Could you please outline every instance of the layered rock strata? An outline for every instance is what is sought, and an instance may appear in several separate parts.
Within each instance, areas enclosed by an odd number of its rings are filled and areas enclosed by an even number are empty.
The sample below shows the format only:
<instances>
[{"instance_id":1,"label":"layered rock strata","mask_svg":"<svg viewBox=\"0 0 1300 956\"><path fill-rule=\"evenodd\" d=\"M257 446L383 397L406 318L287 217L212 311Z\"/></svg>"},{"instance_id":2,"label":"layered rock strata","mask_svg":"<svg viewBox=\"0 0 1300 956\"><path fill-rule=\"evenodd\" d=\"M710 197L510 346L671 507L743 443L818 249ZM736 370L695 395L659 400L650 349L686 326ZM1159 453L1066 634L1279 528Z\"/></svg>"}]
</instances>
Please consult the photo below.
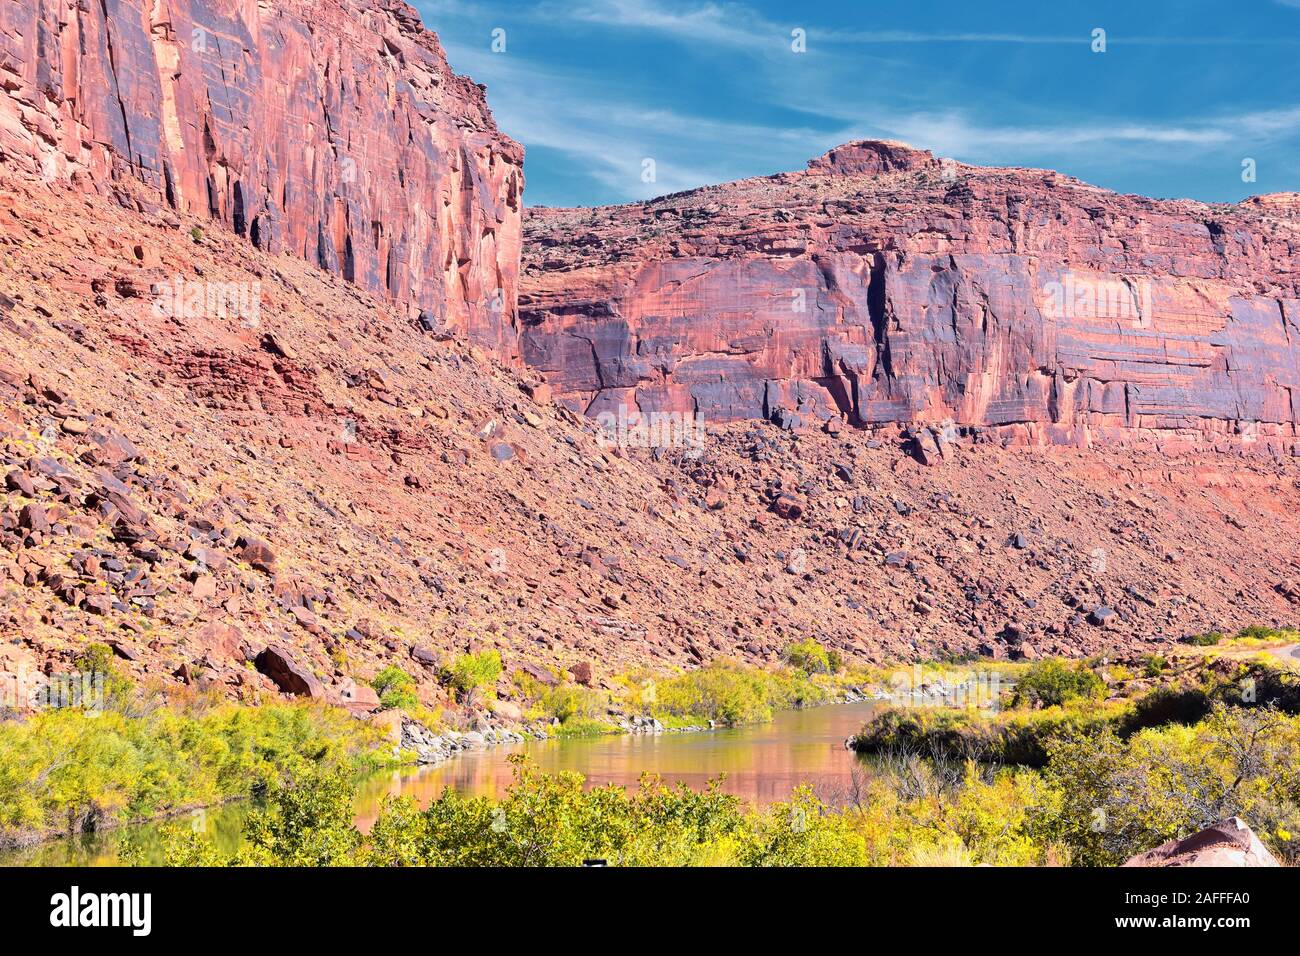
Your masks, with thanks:
<instances>
[{"instance_id":1,"label":"layered rock strata","mask_svg":"<svg viewBox=\"0 0 1300 956\"><path fill-rule=\"evenodd\" d=\"M78 2L74 0L13 0L0 9L0 158L54 183L107 193L130 205L166 204L179 212L209 216L269 253L289 252L401 304L410 321L471 338L509 357L516 351L515 307L523 178L523 149L496 129L481 87L451 71L436 36L424 29L416 10L398 0L186 0Z\"/></svg>"},{"instance_id":2,"label":"layered rock strata","mask_svg":"<svg viewBox=\"0 0 1300 956\"><path fill-rule=\"evenodd\" d=\"M608 412L697 414L711 420L777 417L794 425L835 418L873 427L949 420L972 433L1009 444L1090 444L1156 438L1165 444L1295 451L1300 374L1300 218L1294 197L1273 195L1229 206L1118 195L1051 172L964 166L897 143L859 142L834 149L801 171L705 188L635 205L587 210L536 209L527 214L521 306L524 356L573 407L597 416Z\"/></svg>"}]
</instances>

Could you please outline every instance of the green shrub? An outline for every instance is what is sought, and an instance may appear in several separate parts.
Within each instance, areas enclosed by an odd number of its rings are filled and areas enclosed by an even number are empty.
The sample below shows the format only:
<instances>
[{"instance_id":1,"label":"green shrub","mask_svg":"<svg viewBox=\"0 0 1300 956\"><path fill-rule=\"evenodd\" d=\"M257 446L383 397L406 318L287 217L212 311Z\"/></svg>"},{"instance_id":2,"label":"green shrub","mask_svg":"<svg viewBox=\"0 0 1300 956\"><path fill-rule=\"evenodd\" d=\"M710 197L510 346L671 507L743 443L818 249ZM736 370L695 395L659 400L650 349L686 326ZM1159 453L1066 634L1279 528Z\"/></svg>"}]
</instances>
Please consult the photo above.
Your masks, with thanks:
<instances>
[{"instance_id":1,"label":"green shrub","mask_svg":"<svg viewBox=\"0 0 1300 956\"><path fill-rule=\"evenodd\" d=\"M1164 656L1151 654L1144 656L1141 660L1144 676L1151 678L1155 678L1159 677L1169 669L1169 662Z\"/></svg>"},{"instance_id":2,"label":"green shrub","mask_svg":"<svg viewBox=\"0 0 1300 956\"><path fill-rule=\"evenodd\" d=\"M748 866L862 866L868 863L865 840L848 816L830 812L807 786L796 789L788 803L778 803L752 818L740 835L737 863Z\"/></svg>"},{"instance_id":3,"label":"green shrub","mask_svg":"<svg viewBox=\"0 0 1300 956\"><path fill-rule=\"evenodd\" d=\"M1218 631L1214 631L1196 635L1192 635L1184 639L1185 643L1195 646L1214 646L1226 639L1226 635Z\"/></svg>"},{"instance_id":4,"label":"green shrub","mask_svg":"<svg viewBox=\"0 0 1300 956\"><path fill-rule=\"evenodd\" d=\"M84 694L88 699L71 702L88 710L108 709L130 714L142 703L136 696L134 683L119 669L116 657L110 647L101 643L92 643L76 658L74 665L80 679L80 690L71 694L74 698Z\"/></svg>"},{"instance_id":5,"label":"green shrub","mask_svg":"<svg viewBox=\"0 0 1300 956\"><path fill-rule=\"evenodd\" d=\"M1213 700L1203 687L1170 686L1156 688L1136 700L1130 713L1117 724L1117 732L1124 738L1142 729L1174 723L1189 725L1197 723L1205 718L1211 711Z\"/></svg>"},{"instance_id":6,"label":"green shrub","mask_svg":"<svg viewBox=\"0 0 1300 956\"><path fill-rule=\"evenodd\" d=\"M556 730L556 737L567 738L596 737L620 732L618 727L606 721L595 718L581 717L572 717L562 722Z\"/></svg>"},{"instance_id":7,"label":"green shrub","mask_svg":"<svg viewBox=\"0 0 1300 956\"><path fill-rule=\"evenodd\" d=\"M990 716L968 708L887 708L877 712L851 742L853 749L867 754L916 755L929 759L985 762L1040 767L1047 763L1049 742L1061 736L1087 736L1115 726L1129 711L1128 705L1105 706L1092 704L1047 708L1035 711L1013 710Z\"/></svg>"},{"instance_id":8,"label":"green shrub","mask_svg":"<svg viewBox=\"0 0 1300 956\"><path fill-rule=\"evenodd\" d=\"M308 866L315 867L345 865L354 862L354 856L361 843L361 835L354 823L354 786L350 775L339 768L328 772L310 771L296 779L278 783L260 806L249 815L244 826L244 843L238 862L251 865Z\"/></svg>"},{"instance_id":9,"label":"green shrub","mask_svg":"<svg viewBox=\"0 0 1300 956\"><path fill-rule=\"evenodd\" d=\"M696 725L710 721L732 725L769 720L775 710L793 708L822 703L831 697L826 684L811 679L806 672L798 669L765 670L726 660L718 660L700 668L655 683L651 708L654 715L670 726Z\"/></svg>"},{"instance_id":10,"label":"green shrub","mask_svg":"<svg viewBox=\"0 0 1300 956\"><path fill-rule=\"evenodd\" d=\"M460 695L464 703L473 704L479 695L494 686L502 671L502 662L498 651L489 649L478 653L468 653L458 656L447 669L447 680Z\"/></svg>"},{"instance_id":11,"label":"green shrub","mask_svg":"<svg viewBox=\"0 0 1300 956\"><path fill-rule=\"evenodd\" d=\"M656 686L655 710L671 716L688 717L731 725L771 719L772 711L763 679L755 672L731 662L719 661L702 668L659 682Z\"/></svg>"},{"instance_id":12,"label":"green shrub","mask_svg":"<svg viewBox=\"0 0 1300 956\"><path fill-rule=\"evenodd\" d=\"M353 718L344 710L305 704L275 704L252 708L226 704L197 716L165 706L138 718L110 710L92 718L75 709L44 711L21 722L0 723L0 846L60 832L73 833L147 819L184 809L264 792L315 767L359 771L383 765L385 747L381 729Z\"/></svg>"},{"instance_id":13,"label":"green shrub","mask_svg":"<svg viewBox=\"0 0 1300 956\"><path fill-rule=\"evenodd\" d=\"M608 699L598 691L570 683L563 683L553 687L543 688L535 702L535 709L545 717L557 719L564 723L572 721L593 719L605 713L608 707Z\"/></svg>"},{"instance_id":14,"label":"green shrub","mask_svg":"<svg viewBox=\"0 0 1300 956\"><path fill-rule=\"evenodd\" d=\"M783 656L787 664L808 674L830 674L839 670L840 662L838 655L834 655L814 639L810 638L805 640L794 642L786 647Z\"/></svg>"},{"instance_id":15,"label":"green shrub","mask_svg":"<svg viewBox=\"0 0 1300 956\"><path fill-rule=\"evenodd\" d=\"M390 665L381 670L371 681L371 685L380 697L381 709L397 709L412 712L419 708L420 704L415 692L416 683L413 677L400 669Z\"/></svg>"},{"instance_id":16,"label":"green shrub","mask_svg":"<svg viewBox=\"0 0 1300 956\"><path fill-rule=\"evenodd\" d=\"M1011 703L1013 707L1032 706L1036 704L1046 707L1057 706L1077 699L1090 700L1100 699L1105 693L1105 683L1100 676L1082 662L1072 664L1058 659L1048 659L1033 664L1018 678Z\"/></svg>"},{"instance_id":17,"label":"green shrub","mask_svg":"<svg viewBox=\"0 0 1300 956\"><path fill-rule=\"evenodd\" d=\"M1296 640L1299 635L1294 628L1276 628L1259 625L1251 625L1240 630L1237 635L1239 639L1263 641L1273 641Z\"/></svg>"}]
</instances>

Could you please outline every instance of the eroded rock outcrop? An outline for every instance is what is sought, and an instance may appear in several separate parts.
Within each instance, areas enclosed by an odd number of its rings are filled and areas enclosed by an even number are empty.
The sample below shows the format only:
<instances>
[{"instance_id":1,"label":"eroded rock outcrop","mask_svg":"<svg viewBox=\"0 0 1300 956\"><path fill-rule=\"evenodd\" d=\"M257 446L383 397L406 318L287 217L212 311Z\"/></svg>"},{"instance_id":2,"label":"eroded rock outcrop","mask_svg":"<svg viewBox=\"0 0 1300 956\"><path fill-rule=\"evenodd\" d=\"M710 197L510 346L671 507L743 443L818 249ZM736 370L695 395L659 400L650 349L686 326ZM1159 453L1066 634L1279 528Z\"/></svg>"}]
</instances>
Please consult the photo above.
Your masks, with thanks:
<instances>
[{"instance_id":1,"label":"eroded rock outcrop","mask_svg":"<svg viewBox=\"0 0 1300 956\"><path fill-rule=\"evenodd\" d=\"M164 201L178 211L212 217L267 251L292 253L406 306L409 320L466 335L508 357L517 349L514 321L523 180L521 147L498 132L487 108L483 88L451 71L436 36L424 29L415 10L399 0L189 0L81 2L74 0L15 0L0 8L0 158L52 182L113 194L128 206Z\"/></svg>"},{"instance_id":2,"label":"eroded rock outcrop","mask_svg":"<svg viewBox=\"0 0 1300 956\"><path fill-rule=\"evenodd\" d=\"M1300 397L1300 215L1287 196L1264 197L1233 206L1117 195L1048 171L967 167L896 143L864 142L836 148L798 172L710 187L635 205L589 210L533 210L528 213L521 308L525 357L572 406L593 415L620 410L696 413L715 420L771 417L785 408L809 424L837 416L868 427L951 420L981 437L1011 444L1086 444L1158 438L1162 443L1294 452Z\"/></svg>"}]
</instances>

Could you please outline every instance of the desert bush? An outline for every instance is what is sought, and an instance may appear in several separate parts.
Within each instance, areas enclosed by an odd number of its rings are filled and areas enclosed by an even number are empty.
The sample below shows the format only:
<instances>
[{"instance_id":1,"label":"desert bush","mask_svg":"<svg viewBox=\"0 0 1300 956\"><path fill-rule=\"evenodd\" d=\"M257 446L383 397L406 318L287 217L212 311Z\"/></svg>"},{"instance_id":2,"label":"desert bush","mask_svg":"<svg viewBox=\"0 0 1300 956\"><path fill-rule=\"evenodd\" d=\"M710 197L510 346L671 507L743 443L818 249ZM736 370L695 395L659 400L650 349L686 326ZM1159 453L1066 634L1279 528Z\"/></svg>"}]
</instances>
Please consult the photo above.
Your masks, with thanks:
<instances>
[{"instance_id":1,"label":"desert bush","mask_svg":"<svg viewBox=\"0 0 1300 956\"><path fill-rule=\"evenodd\" d=\"M470 704L475 703L479 695L490 690L502 673L502 663L499 652L490 649L480 652L463 654L456 657L448 667L446 673L447 682L459 693L463 702Z\"/></svg>"},{"instance_id":2,"label":"desert bush","mask_svg":"<svg viewBox=\"0 0 1300 956\"><path fill-rule=\"evenodd\" d=\"M92 718L76 709L45 711L20 722L0 723L0 846L54 833L91 831L264 791L313 767L363 770L380 766L383 759L382 731L339 710L307 704L274 704L254 708L224 705L197 716L165 706L141 718L110 710Z\"/></svg>"},{"instance_id":3,"label":"desert bush","mask_svg":"<svg viewBox=\"0 0 1300 956\"><path fill-rule=\"evenodd\" d=\"M1070 663L1054 658L1035 663L1019 676L1010 706L1019 707L1039 705L1046 707L1057 706L1076 700L1097 700L1105 695L1105 683L1102 678L1083 662Z\"/></svg>"},{"instance_id":4,"label":"desert bush","mask_svg":"<svg viewBox=\"0 0 1300 956\"><path fill-rule=\"evenodd\" d=\"M786 647L783 653L783 658L788 665L809 674L829 674L837 672L843 664L835 652L829 651L814 639L809 638L804 640L793 642Z\"/></svg>"},{"instance_id":5,"label":"desert bush","mask_svg":"<svg viewBox=\"0 0 1300 956\"><path fill-rule=\"evenodd\" d=\"M399 668L390 665L381 670L371 681L371 685L380 698L381 709L399 709L412 712L419 708L420 703L415 693L416 684L413 677Z\"/></svg>"},{"instance_id":6,"label":"desert bush","mask_svg":"<svg viewBox=\"0 0 1300 956\"><path fill-rule=\"evenodd\" d=\"M992 716L970 708L886 708L878 711L853 740L852 745L857 752L872 754L913 754L930 759L967 760L1036 767L1044 766L1048 759L1048 741L1063 735L1089 735L1112 726L1128 712L1127 705L1094 705L1055 706L1035 711L1006 711Z\"/></svg>"}]
</instances>

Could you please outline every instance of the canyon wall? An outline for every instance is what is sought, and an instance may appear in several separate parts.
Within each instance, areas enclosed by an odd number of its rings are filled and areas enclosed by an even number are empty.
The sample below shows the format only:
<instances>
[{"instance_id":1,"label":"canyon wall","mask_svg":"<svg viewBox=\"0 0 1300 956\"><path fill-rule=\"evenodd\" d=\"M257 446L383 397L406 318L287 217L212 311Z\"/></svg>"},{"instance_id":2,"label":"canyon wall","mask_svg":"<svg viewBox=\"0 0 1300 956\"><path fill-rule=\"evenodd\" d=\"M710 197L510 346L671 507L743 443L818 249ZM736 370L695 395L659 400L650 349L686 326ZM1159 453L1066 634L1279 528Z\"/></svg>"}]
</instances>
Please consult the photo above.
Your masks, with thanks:
<instances>
[{"instance_id":1,"label":"canyon wall","mask_svg":"<svg viewBox=\"0 0 1300 956\"><path fill-rule=\"evenodd\" d=\"M574 408L592 415L682 412L716 420L774 417L794 425L836 419L876 427L950 420L984 438L1008 444L1078 444L1156 439L1164 444L1295 452L1300 382L1300 209L1292 195L1261 197L1233 206L1117 195L1052 172L967 167L897 143L866 141L839 147L797 172L710 187L639 204L590 210L531 209L526 216L521 306L524 356Z\"/></svg>"},{"instance_id":2,"label":"canyon wall","mask_svg":"<svg viewBox=\"0 0 1300 956\"><path fill-rule=\"evenodd\" d=\"M140 209L154 201L212 217L267 252L289 252L395 301L427 329L467 336L509 358L516 354L515 308L523 182L523 149L498 131L486 106L484 89L451 71L436 36L424 29L414 8L394 0L6 0L0 17L0 159L60 185L107 193Z\"/></svg>"}]
</instances>

